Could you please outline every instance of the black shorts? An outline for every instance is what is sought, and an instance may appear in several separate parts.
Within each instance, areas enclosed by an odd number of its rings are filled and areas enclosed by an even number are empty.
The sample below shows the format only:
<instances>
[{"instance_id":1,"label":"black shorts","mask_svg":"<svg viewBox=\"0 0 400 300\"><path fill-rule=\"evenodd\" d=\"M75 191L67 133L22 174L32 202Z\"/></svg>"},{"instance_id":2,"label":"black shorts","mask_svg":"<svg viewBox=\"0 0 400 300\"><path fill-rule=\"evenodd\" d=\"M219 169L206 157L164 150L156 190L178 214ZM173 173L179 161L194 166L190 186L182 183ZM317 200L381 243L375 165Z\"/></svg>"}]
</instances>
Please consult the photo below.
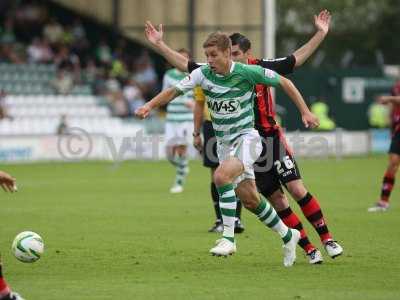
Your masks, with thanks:
<instances>
[{"instance_id":1,"label":"black shorts","mask_svg":"<svg viewBox=\"0 0 400 300\"><path fill-rule=\"evenodd\" d=\"M263 149L260 157L254 165L257 188L265 197L268 197L279 189L282 190L282 185L286 185L290 181L301 179L300 173L296 162L289 147L286 144L285 138L279 129L267 134L263 134L259 132L262 137L263 143Z\"/></svg>"},{"instance_id":2,"label":"black shorts","mask_svg":"<svg viewBox=\"0 0 400 300\"><path fill-rule=\"evenodd\" d=\"M203 134L204 138L203 147L203 164L205 167L212 168L216 168L219 166L219 162L217 154L217 144L214 130L212 126L212 122L207 120L203 122Z\"/></svg>"},{"instance_id":3,"label":"black shorts","mask_svg":"<svg viewBox=\"0 0 400 300\"><path fill-rule=\"evenodd\" d=\"M390 146L389 151L389 153L400 155L400 132L396 132L392 137Z\"/></svg>"}]
</instances>

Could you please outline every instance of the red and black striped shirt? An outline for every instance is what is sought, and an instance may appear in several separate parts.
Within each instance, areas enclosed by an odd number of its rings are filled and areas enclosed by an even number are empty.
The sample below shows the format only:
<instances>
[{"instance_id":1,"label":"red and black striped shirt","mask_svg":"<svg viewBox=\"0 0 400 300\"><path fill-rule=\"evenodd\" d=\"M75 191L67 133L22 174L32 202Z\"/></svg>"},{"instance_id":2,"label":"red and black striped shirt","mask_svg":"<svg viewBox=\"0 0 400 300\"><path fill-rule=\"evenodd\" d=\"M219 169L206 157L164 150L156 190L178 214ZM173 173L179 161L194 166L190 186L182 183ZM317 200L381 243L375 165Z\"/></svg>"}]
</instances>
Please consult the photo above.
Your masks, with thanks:
<instances>
[{"instance_id":1,"label":"red and black striped shirt","mask_svg":"<svg viewBox=\"0 0 400 300\"><path fill-rule=\"evenodd\" d=\"M393 135L399 133L400 133L400 104L393 104L393 106L391 112L391 125L392 133ZM397 81L393 87L391 91L392 96L400 96L400 81Z\"/></svg>"}]
</instances>

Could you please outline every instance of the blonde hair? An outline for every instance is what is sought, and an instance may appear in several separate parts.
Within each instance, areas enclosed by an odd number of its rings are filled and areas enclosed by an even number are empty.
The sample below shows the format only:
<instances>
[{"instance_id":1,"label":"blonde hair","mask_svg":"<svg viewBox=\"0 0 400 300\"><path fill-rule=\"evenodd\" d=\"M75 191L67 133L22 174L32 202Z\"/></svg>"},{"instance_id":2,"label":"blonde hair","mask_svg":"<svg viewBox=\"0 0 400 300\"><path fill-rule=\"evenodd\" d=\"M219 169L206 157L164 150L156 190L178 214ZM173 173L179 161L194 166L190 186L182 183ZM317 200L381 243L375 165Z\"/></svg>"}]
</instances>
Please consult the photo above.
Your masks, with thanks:
<instances>
[{"instance_id":1,"label":"blonde hair","mask_svg":"<svg viewBox=\"0 0 400 300\"><path fill-rule=\"evenodd\" d=\"M218 32L211 33L207 38L203 44L203 48L211 47L216 46L219 50L224 51L232 47L231 41L228 35L224 33L218 31Z\"/></svg>"}]
</instances>

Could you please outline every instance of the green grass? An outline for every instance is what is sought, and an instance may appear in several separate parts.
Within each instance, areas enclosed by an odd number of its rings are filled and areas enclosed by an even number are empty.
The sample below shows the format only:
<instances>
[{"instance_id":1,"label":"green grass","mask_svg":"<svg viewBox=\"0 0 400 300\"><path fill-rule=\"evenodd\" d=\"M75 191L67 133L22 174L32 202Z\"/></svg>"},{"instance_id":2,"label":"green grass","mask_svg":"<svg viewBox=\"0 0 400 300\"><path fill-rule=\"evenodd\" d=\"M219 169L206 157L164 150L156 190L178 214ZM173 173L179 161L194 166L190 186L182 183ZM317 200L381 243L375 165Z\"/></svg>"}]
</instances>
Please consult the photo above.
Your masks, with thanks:
<instances>
[{"instance_id":1,"label":"green grass","mask_svg":"<svg viewBox=\"0 0 400 300\"><path fill-rule=\"evenodd\" d=\"M11 286L29 300L178 299L400 299L399 279L400 267L398 250L400 246L400 210L398 189L393 192L391 210L385 214L368 214L365 209L377 199L386 160L385 155L337 160L300 160L303 178L312 193L318 196L334 236L344 247L346 255L333 260L324 254L325 262L319 266L310 266L299 248L297 264L292 268L286 269L282 266L282 250L279 238L266 229L249 212L244 212L245 232L238 237L238 254L229 258L216 258L207 254L218 235L206 233L214 218L209 195L209 172L197 162L191 162L191 172L185 192L179 195L169 195L168 190L172 182L173 170L166 162L127 162L115 169L111 163L102 163L9 165L3 167L18 178L20 191L13 195L1 194L0 250L3 255L6 276ZM36 264L25 264L18 262L9 251L13 237L22 230L34 230L43 236L46 245L45 255ZM304 222L312 241L320 247L318 237L305 220ZM297 204L292 207L298 212Z\"/></svg>"}]
</instances>

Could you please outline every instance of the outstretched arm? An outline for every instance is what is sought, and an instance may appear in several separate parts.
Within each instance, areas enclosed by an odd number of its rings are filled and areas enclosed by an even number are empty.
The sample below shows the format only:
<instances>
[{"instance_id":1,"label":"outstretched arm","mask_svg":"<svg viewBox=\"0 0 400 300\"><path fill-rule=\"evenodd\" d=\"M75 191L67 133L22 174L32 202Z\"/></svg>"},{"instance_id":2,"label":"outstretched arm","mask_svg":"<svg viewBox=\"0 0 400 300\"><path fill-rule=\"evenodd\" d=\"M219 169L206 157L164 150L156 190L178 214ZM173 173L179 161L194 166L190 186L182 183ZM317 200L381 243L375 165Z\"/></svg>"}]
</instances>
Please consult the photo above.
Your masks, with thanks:
<instances>
[{"instance_id":1,"label":"outstretched arm","mask_svg":"<svg viewBox=\"0 0 400 300\"><path fill-rule=\"evenodd\" d=\"M151 111L154 109L167 104L168 103L178 96L179 94L178 90L174 87L171 87L164 90L144 105L136 110L135 113L139 118L143 119L147 118Z\"/></svg>"},{"instance_id":2,"label":"outstretched arm","mask_svg":"<svg viewBox=\"0 0 400 300\"><path fill-rule=\"evenodd\" d=\"M400 96L380 96L377 98L377 102L381 104L392 104L390 103L396 104L400 104Z\"/></svg>"},{"instance_id":3,"label":"outstretched arm","mask_svg":"<svg viewBox=\"0 0 400 300\"><path fill-rule=\"evenodd\" d=\"M189 91L194 89L195 86L198 85L201 79L202 73L200 69L197 69L183 79L174 87L170 87L166 89L161 92L150 101L135 111L135 114L142 119L146 118L153 109L166 104L172 101L176 97Z\"/></svg>"},{"instance_id":4,"label":"outstretched arm","mask_svg":"<svg viewBox=\"0 0 400 300\"><path fill-rule=\"evenodd\" d=\"M188 59L184 56L178 52L170 48L163 40L163 25L161 24L159 25L157 30L150 21L146 21L145 26L145 34L146 38L155 49L172 65L181 71L188 72L188 68L187 67L188 63Z\"/></svg>"},{"instance_id":5,"label":"outstretched arm","mask_svg":"<svg viewBox=\"0 0 400 300\"><path fill-rule=\"evenodd\" d=\"M319 120L309 109L302 96L298 90L292 82L288 79L284 77L280 76L279 81L280 81L280 85L285 92L290 98L294 103L300 112L302 117L302 120L306 128L314 128L319 126Z\"/></svg>"},{"instance_id":6,"label":"outstretched arm","mask_svg":"<svg viewBox=\"0 0 400 300\"><path fill-rule=\"evenodd\" d=\"M291 99L295 104L299 110L302 116L302 120L306 128L313 128L319 126L319 121L317 117L311 113L306 104L302 96L298 90L290 80L278 74L272 70L252 65L254 66L248 66L242 67L244 76L246 76L250 83L255 84L261 84L274 87L280 86L284 91Z\"/></svg>"},{"instance_id":7,"label":"outstretched arm","mask_svg":"<svg viewBox=\"0 0 400 300\"><path fill-rule=\"evenodd\" d=\"M314 21L317 31L311 39L304 45L298 49L293 53L296 59L295 67L299 67L312 55L322 42L327 34L329 30L331 17L329 10L324 10L319 13L318 17L314 15Z\"/></svg>"}]
</instances>

